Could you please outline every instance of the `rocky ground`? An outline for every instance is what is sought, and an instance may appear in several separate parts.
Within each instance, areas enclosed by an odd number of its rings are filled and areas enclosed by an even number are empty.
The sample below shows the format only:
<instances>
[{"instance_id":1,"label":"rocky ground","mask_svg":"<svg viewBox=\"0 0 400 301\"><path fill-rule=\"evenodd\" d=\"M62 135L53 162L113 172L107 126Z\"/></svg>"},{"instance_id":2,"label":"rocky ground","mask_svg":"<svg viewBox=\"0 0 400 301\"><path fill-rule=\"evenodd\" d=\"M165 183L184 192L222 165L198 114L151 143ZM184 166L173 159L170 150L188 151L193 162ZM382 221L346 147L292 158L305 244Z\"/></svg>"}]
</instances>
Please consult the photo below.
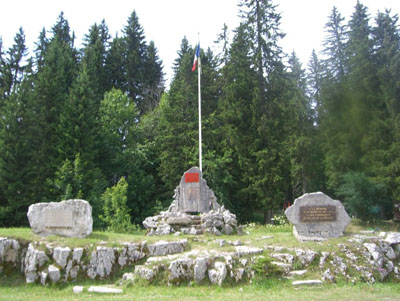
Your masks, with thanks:
<instances>
[{"instance_id":1,"label":"rocky ground","mask_svg":"<svg viewBox=\"0 0 400 301\"><path fill-rule=\"evenodd\" d=\"M286 239L291 239L292 234L288 232L276 239L275 234L251 236L245 229L245 235L232 237L208 235L188 236L168 236L169 241L162 239L151 243L139 242L116 243L112 246L101 242L83 247L58 246L53 243L39 242L28 242L13 238L0 237L0 275L7 277L13 273L23 273L27 283L37 282L45 285L58 282L75 281L86 278L95 279L118 278L117 283L142 281L156 284L179 285L192 283L221 285L228 283L250 282L255 275L266 277L273 275L293 279L293 285L319 284L338 281L375 283L387 279L400 279L399 263L400 253L400 232L365 232L348 234L334 244L326 242L311 244L285 244Z\"/></svg>"}]
</instances>

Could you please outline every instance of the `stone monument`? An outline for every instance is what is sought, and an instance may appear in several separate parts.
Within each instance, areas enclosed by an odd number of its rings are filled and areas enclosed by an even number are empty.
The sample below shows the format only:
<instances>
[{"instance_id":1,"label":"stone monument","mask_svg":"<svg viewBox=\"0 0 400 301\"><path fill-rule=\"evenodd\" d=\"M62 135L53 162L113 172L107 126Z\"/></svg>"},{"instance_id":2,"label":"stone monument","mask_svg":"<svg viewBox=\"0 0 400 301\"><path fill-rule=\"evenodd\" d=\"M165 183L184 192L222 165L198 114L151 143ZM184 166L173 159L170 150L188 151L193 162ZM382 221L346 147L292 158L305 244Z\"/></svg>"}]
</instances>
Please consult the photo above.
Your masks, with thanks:
<instances>
[{"instance_id":1,"label":"stone monument","mask_svg":"<svg viewBox=\"0 0 400 301\"><path fill-rule=\"evenodd\" d=\"M58 202L42 203L38 203L30 205L27 214L30 225L34 233L42 236L55 235L70 237L85 237L90 234L91 235L93 222L92 217L92 209L89 203L84 200L77 199L73 200L69 200Z\"/></svg>"},{"instance_id":2,"label":"stone monument","mask_svg":"<svg viewBox=\"0 0 400 301\"><path fill-rule=\"evenodd\" d=\"M186 234L200 234L207 232L217 234L231 234L237 230L237 223L236 216L218 204L217 200L212 190L208 187L207 182L203 179L201 170L197 167L192 167L184 173L180 180L180 184L176 187L173 201L167 211L163 211L158 215L146 218L143 222L144 227L148 230L148 235L160 235L174 233L178 232Z\"/></svg>"},{"instance_id":3,"label":"stone monument","mask_svg":"<svg viewBox=\"0 0 400 301\"><path fill-rule=\"evenodd\" d=\"M314 193L308 193L296 199L293 205L286 209L285 213L290 223L294 224L293 232L296 238L301 241L314 240L321 240L343 236L343 232L351 220L340 201L331 199L330 197L321 192Z\"/></svg>"}]
</instances>

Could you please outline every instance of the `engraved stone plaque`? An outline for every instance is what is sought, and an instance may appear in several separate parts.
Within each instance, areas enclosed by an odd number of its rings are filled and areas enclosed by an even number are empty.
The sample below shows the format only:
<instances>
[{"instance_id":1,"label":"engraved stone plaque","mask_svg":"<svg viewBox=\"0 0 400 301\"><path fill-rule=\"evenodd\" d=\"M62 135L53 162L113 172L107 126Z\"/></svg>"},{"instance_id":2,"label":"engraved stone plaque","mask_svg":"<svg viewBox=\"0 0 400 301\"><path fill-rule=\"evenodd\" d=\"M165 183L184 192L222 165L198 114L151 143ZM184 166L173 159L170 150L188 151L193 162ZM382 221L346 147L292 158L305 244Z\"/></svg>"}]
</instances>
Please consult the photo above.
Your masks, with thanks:
<instances>
[{"instance_id":1,"label":"engraved stone plaque","mask_svg":"<svg viewBox=\"0 0 400 301\"><path fill-rule=\"evenodd\" d=\"M67 208L63 209L65 210L59 209L47 209L44 213L44 226L48 228L71 228L74 226L73 217L73 213L71 209Z\"/></svg>"},{"instance_id":2,"label":"engraved stone plaque","mask_svg":"<svg viewBox=\"0 0 400 301\"><path fill-rule=\"evenodd\" d=\"M300 222L306 223L309 222L332 222L336 221L336 208L335 206L331 206L327 205L329 206L301 206L300 209Z\"/></svg>"},{"instance_id":3,"label":"engraved stone plaque","mask_svg":"<svg viewBox=\"0 0 400 301\"><path fill-rule=\"evenodd\" d=\"M213 197L213 194L208 187L205 181L202 177L201 171L197 167L193 167L186 171L182 177L178 188L179 192L178 197L178 206L177 211L182 212L191 213L195 213L208 212L210 209L210 198Z\"/></svg>"},{"instance_id":4,"label":"engraved stone plaque","mask_svg":"<svg viewBox=\"0 0 400 301\"><path fill-rule=\"evenodd\" d=\"M92 209L89 203L84 200L74 199L76 200L68 200L59 202L41 203L32 204L29 208L27 216L31 227L34 233L42 236L57 235L71 237L85 237L92 232L93 219L92 218Z\"/></svg>"},{"instance_id":5,"label":"engraved stone plaque","mask_svg":"<svg viewBox=\"0 0 400 301\"><path fill-rule=\"evenodd\" d=\"M297 239L301 241L312 240L320 240L342 236L345 229L351 220L340 201L333 199L321 192L315 192L306 194L296 199L293 205L286 209L285 213L290 223L294 224L293 232Z\"/></svg>"}]
</instances>

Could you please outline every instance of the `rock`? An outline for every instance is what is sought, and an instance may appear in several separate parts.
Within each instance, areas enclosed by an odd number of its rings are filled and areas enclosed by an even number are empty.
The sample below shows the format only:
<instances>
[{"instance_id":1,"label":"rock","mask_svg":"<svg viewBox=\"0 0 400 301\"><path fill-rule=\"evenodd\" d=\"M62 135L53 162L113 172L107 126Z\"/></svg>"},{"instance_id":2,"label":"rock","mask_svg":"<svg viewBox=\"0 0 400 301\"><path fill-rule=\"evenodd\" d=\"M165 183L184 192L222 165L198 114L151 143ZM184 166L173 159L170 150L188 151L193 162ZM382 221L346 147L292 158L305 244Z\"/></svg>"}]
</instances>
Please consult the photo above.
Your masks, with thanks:
<instances>
[{"instance_id":1,"label":"rock","mask_svg":"<svg viewBox=\"0 0 400 301\"><path fill-rule=\"evenodd\" d=\"M384 258L383 255L381 248L374 243L364 243L363 245L368 251L374 260L376 264L378 267L382 267Z\"/></svg>"},{"instance_id":2,"label":"rock","mask_svg":"<svg viewBox=\"0 0 400 301\"><path fill-rule=\"evenodd\" d=\"M74 286L73 289L73 293L78 294L83 292L83 286Z\"/></svg>"},{"instance_id":3,"label":"rock","mask_svg":"<svg viewBox=\"0 0 400 301\"><path fill-rule=\"evenodd\" d=\"M330 253L331 252L321 252L321 255L319 263L319 267L322 269L324 266L326 262L326 259L329 257Z\"/></svg>"},{"instance_id":4,"label":"rock","mask_svg":"<svg viewBox=\"0 0 400 301\"><path fill-rule=\"evenodd\" d=\"M238 240L237 240L235 241L233 241L232 244L234 246L240 246L244 244L240 241Z\"/></svg>"},{"instance_id":5,"label":"rock","mask_svg":"<svg viewBox=\"0 0 400 301\"><path fill-rule=\"evenodd\" d=\"M115 257L113 248L107 247L102 247L98 246L95 251L92 252L87 273L87 274L91 279L95 279L97 275L101 278L103 278L110 275L115 261Z\"/></svg>"},{"instance_id":6,"label":"rock","mask_svg":"<svg viewBox=\"0 0 400 301\"><path fill-rule=\"evenodd\" d=\"M69 272L69 277L70 275L71 279L76 279L78 275L79 269L80 271L80 266L75 266L71 268Z\"/></svg>"},{"instance_id":7,"label":"rock","mask_svg":"<svg viewBox=\"0 0 400 301\"><path fill-rule=\"evenodd\" d=\"M122 279L124 281L134 282L135 274L133 273L124 273ZM135 266L135 270L137 267L139 266Z\"/></svg>"},{"instance_id":8,"label":"rock","mask_svg":"<svg viewBox=\"0 0 400 301\"><path fill-rule=\"evenodd\" d=\"M68 201L44 203L37 203L29 206L28 214L27 213L31 229L34 233L42 236L55 235L70 237L85 237L91 234L93 221L92 218L92 209L89 203L83 200L68 200Z\"/></svg>"},{"instance_id":9,"label":"rock","mask_svg":"<svg viewBox=\"0 0 400 301\"><path fill-rule=\"evenodd\" d=\"M291 271L289 272L289 276L293 277L294 276L301 276L307 273L307 270L294 270L296 271Z\"/></svg>"},{"instance_id":10,"label":"rock","mask_svg":"<svg viewBox=\"0 0 400 301\"><path fill-rule=\"evenodd\" d=\"M102 293L111 294L119 294L123 292L123 290L121 289L112 288L108 287L98 286L90 286L88 290L88 292Z\"/></svg>"},{"instance_id":11,"label":"rock","mask_svg":"<svg viewBox=\"0 0 400 301\"><path fill-rule=\"evenodd\" d=\"M306 250L306 251L299 249L295 249L295 252L303 266L307 266L308 265L315 259L318 254L318 253L315 252L310 250Z\"/></svg>"},{"instance_id":12,"label":"rock","mask_svg":"<svg viewBox=\"0 0 400 301\"><path fill-rule=\"evenodd\" d=\"M279 260L285 262L283 263L293 264L294 262L294 256L290 254L284 253L273 253L272 252L271 257Z\"/></svg>"},{"instance_id":13,"label":"rock","mask_svg":"<svg viewBox=\"0 0 400 301\"><path fill-rule=\"evenodd\" d=\"M243 268L239 268L237 269L231 270L230 274L231 278L235 280L236 283L240 282L243 278L245 270Z\"/></svg>"},{"instance_id":14,"label":"rock","mask_svg":"<svg viewBox=\"0 0 400 301\"><path fill-rule=\"evenodd\" d=\"M400 234L399 232L395 232L393 233L389 233L386 237L384 241L391 245L398 244L400 244Z\"/></svg>"},{"instance_id":15,"label":"rock","mask_svg":"<svg viewBox=\"0 0 400 301\"><path fill-rule=\"evenodd\" d=\"M190 280L193 279L193 272L194 260L189 258L179 258L176 260L172 261L168 268L169 274L169 275L168 279L169 283L174 283L186 280Z\"/></svg>"},{"instance_id":16,"label":"rock","mask_svg":"<svg viewBox=\"0 0 400 301\"><path fill-rule=\"evenodd\" d=\"M83 253L83 248L75 248L73 252L72 261L73 259L74 263L79 264L81 260Z\"/></svg>"},{"instance_id":17,"label":"rock","mask_svg":"<svg viewBox=\"0 0 400 301\"><path fill-rule=\"evenodd\" d=\"M40 282L43 286L47 284L46 283L48 277L48 273L47 273L43 271L40 273Z\"/></svg>"},{"instance_id":18,"label":"rock","mask_svg":"<svg viewBox=\"0 0 400 301\"><path fill-rule=\"evenodd\" d=\"M53 265L49 265L48 270L48 275L52 283L56 283L60 280L61 276L61 273L59 268Z\"/></svg>"},{"instance_id":19,"label":"rock","mask_svg":"<svg viewBox=\"0 0 400 301\"><path fill-rule=\"evenodd\" d=\"M68 247L62 248L64 247L56 247L53 252L53 258L56 264L59 266L63 269L64 269L67 263L67 260L69 255L71 251L72 250Z\"/></svg>"},{"instance_id":20,"label":"rock","mask_svg":"<svg viewBox=\"0 0 400 301\"><path fill-rule=\"evenodd\" d=\"M222 283L226 277L227 273L226 264L222 262L215 262L214 267L214 269L210 269L208 272L209 279L212 284L217 284L221 287Z\"/></svg>"},{"instance_id":21,"label":"rock","mask_svg":"<svg viewBox=\"0 0 400 301\"><path fill-rule=\"evenodd\" d=\"M296 238L301 241L312 240L320 240L342 236L345 229L351 220L340 201L331 199L330 197L321 192L314 193L308 193L296 199L293 205L286 209L285 213L290 223L294 224L293 231Z\"/></svg>"},{"instance_id":22,"label":"rock","mask_svg":"<svg viewBox=\"0 0 400 301\"><path fill-rule=\"evenodd\" d=\"M234 255L238 257L248 256L261 254L263 251L263 249L261 248L256 247L240 246L236 246Z\"/></svg>"},{"instance_id":23,"label":"rock","mask_svg":"<svg viewBox=\"0 0 400 301\"><path fill-rule=\"evenodd\" d=\"M197 283L199 283L205 278L207 269L207 258L202 257L195 259L194 272L194 281Z\"/></svg>"},{"instance_id":24,"label":"rock","mask_svg":"<svg viewBox=\"0 0 400 301\"><path fill-rule=\"evenodd\" d=\"M184 240L172 241L159 241L153 244L148 245L149 255L150 256L164 256L170 254L182 253L185 249L186 248L188 243L187 239L182 239Z\"/></svg>"},{"instance_id":25,"label":"rock","mask_svg":"<svg viewBox=\"0 0 400 301\"><path fill-rule=\"evenodd\" d=\"M325 270L322 277L323 281L326 281L334 283L335 281L335 279L331 272L332 271L328 268L329 269Z\"/></svg>"},{"instance_id":26,"label":"rock","mask_svg":"<svg viewBox=\"0 0 400 301\"><path fill-rule=\"evenodd\" d=\"M336 256L333 259L332 264L336 267L336 271L338 275L340 273L345 276L346 276L347 268L348 268L342 257Z\"/></svg>"},{"instance_id":27,"label":"rock","mask_svg":"<svg viewBox=\"0 0 400 301\"><path fill-rule=\"evenodd\" d=\"M281 262L272 261L271 264L275 265L276 266L285 273L287 274L291 270L292 266L293 265Z\"/></svg>"},{"instance_id":28,"label":"rock","mask_svg":"<svg viewBox=\"0 0 400 301\"><path fill-rule=\"evenodd\" d=\"M292 284L293 286L310 285L321 285L322 283L322 281L320 280L299 280L297 281L293 281Z\"/></svg>"},{"instance_id":29,"label":"rock","mask_svg":"<svg viewBox=\"0 0 400 301\"><path fill-rule=\"evenodd\" d=\"M216 239L215 242L221 247L225 246L227 244L226 240L222 239Z\"/></svg>"},{"instance_id":30,"label":"rock","mask_svg":"<svg viewBox=\"0 0 400 301\"><path fill-rule=\"evenodd\" d=\"M157 273L157 269L150 268L140 265L136 266L135 267L134 274L148 281L152 281L155 277Z\"/></svg>"},{"instance_id":31,"label":"rock","mask_svg":"<svg viewBox=\"0 0 400 301\"><path fill-rule=\"evenodd\" d=\"M189 217L190 216L177 216L175 217L169 217L166 222L167 224L172 225L177 225L186 226L190 225L192 221Z\"/></svg>"},{"instance_id":32,"label":"rock","mask_svg":"<svg viewBox=\"0 0 400 301\"><path fill-rule=\"evenodd\" d=\"M223 230L224 234L229 235L233 233L234 231L231 225L227 224L225 224Z\"/></svg>"},{"instance_id":33,"label":"rock","mask_svg":"<svg viewBox=\"0 0 400 301\"><path fill-rule=\"evenodd\" d=\"M34 248L32 243L30 243L24 260L24 267L25 267L24 271L26 279L26 283L31 283L35 282L38 278L38 268L42 267L49 259L45 253L44 251L39 251Z\"/></svg>"},{"instance_id":34,"label":"rock","mask_svg":"<svg viewBox=\"0 0 400 301\"><path fill-rule=\"evenodd\" d=\"M18 253L20 249L20 245L18 241L13 239L4 238L0 237L0 264L4 263L8 263L15 264L18 260L19 262L19 257Z\"/></svg>"}]
</instances>

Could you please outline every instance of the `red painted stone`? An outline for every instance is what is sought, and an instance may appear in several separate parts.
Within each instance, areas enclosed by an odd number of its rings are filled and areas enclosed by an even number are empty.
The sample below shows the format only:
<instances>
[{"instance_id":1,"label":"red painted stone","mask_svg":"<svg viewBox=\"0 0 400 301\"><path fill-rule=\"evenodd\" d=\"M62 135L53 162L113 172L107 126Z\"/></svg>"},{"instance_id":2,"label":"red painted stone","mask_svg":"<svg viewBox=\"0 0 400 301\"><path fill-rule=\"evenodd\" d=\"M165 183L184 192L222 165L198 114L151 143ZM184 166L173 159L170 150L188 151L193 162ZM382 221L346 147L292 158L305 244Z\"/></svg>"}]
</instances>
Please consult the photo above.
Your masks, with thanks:
<instances>
[{"instance_id":1,"label":"red painted stone","mask_svg":"<svg viewBox=\"0 0 400 301\"><path fill-rule=\"evenodd\" d=\"M188 183L194 183L199 182L199 173L186 173L185 176L185 182Z\"/></svg>"}]
</instances>

